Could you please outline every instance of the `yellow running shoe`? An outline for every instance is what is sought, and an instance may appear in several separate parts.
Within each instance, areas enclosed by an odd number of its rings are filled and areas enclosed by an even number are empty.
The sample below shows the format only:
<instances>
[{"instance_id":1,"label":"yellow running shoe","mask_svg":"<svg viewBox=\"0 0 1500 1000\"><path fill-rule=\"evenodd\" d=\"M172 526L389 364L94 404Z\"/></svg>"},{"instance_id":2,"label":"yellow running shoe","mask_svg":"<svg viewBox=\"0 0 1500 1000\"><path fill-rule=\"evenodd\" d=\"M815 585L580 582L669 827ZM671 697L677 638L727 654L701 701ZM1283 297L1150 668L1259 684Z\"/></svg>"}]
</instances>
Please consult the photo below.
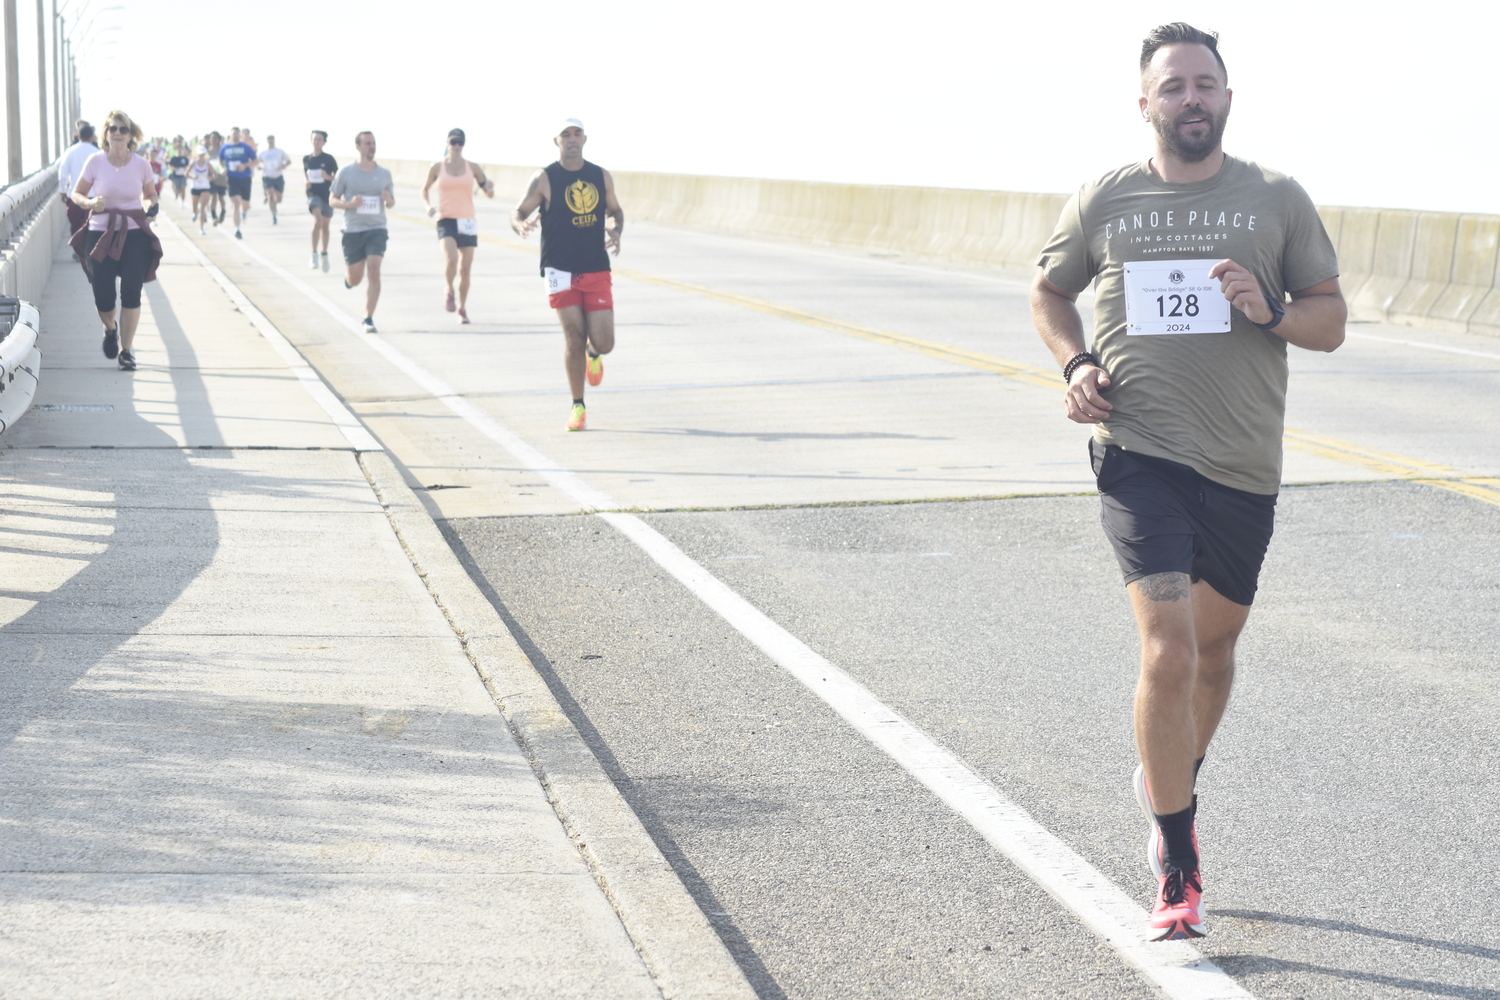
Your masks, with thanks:
<instances>
[{"instance_id":1,"label":"yellow running shoe","mask_svg":"<svg viewBox=\"0 0 1500 1000\"><path fill-rule=\"evenodd\" d=\"M602 356L595 354L589 354L587 360L586 378L588 385L596 387L601 384L603 376Z\"/></svg>"},{"instance_id":2,"label":"yellow running shoe","mask_svg":"<svg viewBox=\"0 0 1500 1000\"><path fill-rule=\"evenodd\" d=\"M586 429L586 411L584 405L580 404L574 404L571 411L569 420L566 425L567 431L582 431Z\"/></svg>"}]
</instances>

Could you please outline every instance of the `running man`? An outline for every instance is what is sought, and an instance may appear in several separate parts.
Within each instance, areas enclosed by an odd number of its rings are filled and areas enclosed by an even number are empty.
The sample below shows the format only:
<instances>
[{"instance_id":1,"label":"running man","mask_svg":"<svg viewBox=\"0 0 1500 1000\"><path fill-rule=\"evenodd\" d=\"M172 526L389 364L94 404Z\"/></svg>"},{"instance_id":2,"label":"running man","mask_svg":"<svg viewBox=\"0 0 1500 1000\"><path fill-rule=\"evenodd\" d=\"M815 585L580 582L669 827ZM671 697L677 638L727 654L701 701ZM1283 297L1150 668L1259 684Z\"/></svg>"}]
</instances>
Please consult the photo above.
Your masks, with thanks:
<instances>
[{"instance_id":1,"label":"running man","mask_svg":"<svg viewBox=\"0 0 1500 1000\"><path fill-rule=\"evenodd\" d=\"M252 176L257 157L254 148L243 141L240 128L232 128L229 142L219 149L218 160L224 164L228 182L228 191L233 210L236 239L242 239L241 226L242 216L248 212L252 188Z\"/></svg>"},{"instance_id":2,"label":"running man","mask_svg":"<svg viewBox=\"0 0 1500 1000\"><path fill-rule=\"evenodd\" d=\"M1198 770L1224 712L1233 682L1235 644L1249 613L1269 540L1281 478L1283 420L1288 379L1287 344L1328 353L1342 344L1347 310L1339 286L1336 254L1309 196L1292 178L1224 153L1221 140L1233 99L1215 35L1178 21L1152 30L1141 49L1141 116L1154 127L1155 154L1083 186L1070 201L1040 257L1031 297L1034 323L1065 373L1065 415L1095 428L1089 451L1103 505L1102 523L1122 569L1141 638L1141 668L1133 706L1139 758L1134 787L1149 824L1147 856L1159 886L1149 925L1156 940L1204 935L1194 787ZM1088 350L1076 298L1096 280L1093 352Z\"/></svg>"},{"instance_id":3,"label":"running man","mask_svg":"<svg viewBox=\"0 0 1500 1000\"><path fill-rule=\"evenodd\" d=\"M224 173L216 168L211 183L211 213L214 226L221 224L225 216L228 191L228 180ZM211 131L204 142L210 158L215 164L219 163L219 153L223 145L223 136L216 131Z\"/></svg>"},{"instance_id":4,"label":"running man","mask_svg":"<svg viewBox=\"0 0 1500 1000\"><path fill-rule=\"evenodd\" d=\"M330 269L328 250L330 221L334 212L330 202L332 182L339 169L336 160L323 150L327 140L327 131L316 130L310 134L314 152L303 157L303 164L307 185L308 210L313 219L311 267L327 273Z\"/></svg>"},{"instance_id":5,"label":"running man","mask_svg":"<svg viewBox=\"0 0 1500 1000\"><path fill-rule=\"evenodd\" d=\"M470 323L466 308L474 250L477 246L477 221L475 217L473 194L475 184L490 198L494 198L494 183L486 178L481 167L462 157L466 136L462 129L455 128L449 131L446 158L431 167L421 195L429 217L438 217L437 233L445 258L445 310L456 311L459 324ZM429 194L435 183L438 189L438 203L431 204ZM459 287L455 301L454 281L456 273L459 277Z\"/></svg>"},{"instance_id":6,"label":"running man","mask_svg":"<svg viewBox=\"0 0 1500 1000\"><path fill-rule=\"evenodd\" d=\"M365 316L362 322L365 332L377 333L373 318L381 289L381 267L388 240L386 210L394 207L393 178L389 170L375 162L376 142L373 132L363 131L355 137L360 160L339 170L333 182L330 202L332 206L346 211L342 245L346 267L345 287L351 289L358 286L368 273Z\"/></svg>"},{"instance_id":7,"label":"running man","mask_svg":"<svg viewBox=\"0 0 1500 1000\"><path fill-rule=\"evenodd\" d=\"M168 161L169 175L175 197L180 202L187 202L187 169L192 161L188 154L188 149L182 136L178 135L172 140L171 155Z\"/></svg>"},{"instance_id":8,"label":"running man","mask_svg":"<svg viewBox=\"0 0 1500 1000\"><path fill-rule=\"evenodd\" d=\"M285 184L283 173L292 160L285 151L276 146L274 134L266 137L267 148L258 154L258 158L262 171L263 190L270 209L272 225L278 224L278 207L283 197Z\"/></svg>"},{"instance_id":9,"label":"running man","mask_svg":"<svg viewBox=\"0 0 1500 1000\"><path fill-rule=\"evenodd\" d=\"M559 150L559 160L538 171L510 217L513 230L524 238L541 222L541 272L565 337L565 366L573 401L566 429L579 432L587 428L583 384L600 385L603 375L602 356L613 350L615 338L609 253L619 255L623 216L609 172L583 158L582 150L587 138L579 119L567 119L554 141ZM531 216L540 207L539 217ZM598 211L602 199L604 212Z\"/></svg>"},{"instance_id":10,"label":"running man","mask_svg":"<svg viewBox=\"0 0 1500 1000\"><path fill-rule=\"evenodd\" d=\"M93 126L80 118L75 124L75 141L62 155L59 162L58 179L60 195L64 201L69 225L70 236L87 224L89 217L88 210L76 204L72 198L73 190L86 162L100 151Z\"/></svg>"}]
</instances>

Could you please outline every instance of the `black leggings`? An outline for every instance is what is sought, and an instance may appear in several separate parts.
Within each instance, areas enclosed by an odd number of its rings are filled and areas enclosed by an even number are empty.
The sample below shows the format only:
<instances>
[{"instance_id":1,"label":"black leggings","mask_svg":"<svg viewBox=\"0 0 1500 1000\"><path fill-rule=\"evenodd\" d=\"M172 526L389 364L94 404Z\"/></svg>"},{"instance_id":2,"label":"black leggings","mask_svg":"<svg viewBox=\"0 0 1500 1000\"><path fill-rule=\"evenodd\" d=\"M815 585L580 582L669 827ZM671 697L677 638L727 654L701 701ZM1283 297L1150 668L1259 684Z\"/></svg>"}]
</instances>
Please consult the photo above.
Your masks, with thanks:
<instances>
[{"instance_id":1,"label":"black leggings","mask_svg":"<svg viewBox=\"0 0 1500 1000\"><path fill-rule=\"evenodd\" d=\"M89 259L94 299L98 311L104 313L114 312L116 301L116 280L120 281L119 298L124 309L138 309L141 305L141 292L150 262L151 244L146 231L132 228L127 234L119 261L106 256L101 260ZM91 253L100 238L106 235L101 231L89 230L86 240L86 251Z\"/></svg>"}]
</instances>

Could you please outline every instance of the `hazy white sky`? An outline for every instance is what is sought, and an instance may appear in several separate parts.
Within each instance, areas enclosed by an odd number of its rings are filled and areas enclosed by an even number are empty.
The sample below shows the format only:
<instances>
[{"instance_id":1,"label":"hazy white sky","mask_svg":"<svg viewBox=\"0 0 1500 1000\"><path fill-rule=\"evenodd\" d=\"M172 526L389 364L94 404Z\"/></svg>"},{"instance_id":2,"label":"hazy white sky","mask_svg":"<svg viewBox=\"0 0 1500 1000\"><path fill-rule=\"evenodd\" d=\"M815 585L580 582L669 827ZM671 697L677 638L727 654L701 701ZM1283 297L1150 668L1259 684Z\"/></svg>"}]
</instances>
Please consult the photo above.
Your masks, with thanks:
<instances>
[{"instance_id":1,"label":"hazy white sky","mask_svg":"<svg viewBox=\"0 0 1500 1000\"><path fill-rule=\"evenodd\" d=\"M1139 40L1154 23L1182 19L1220 32L1235 99L1225 148L1297 176L1318 203L1500 213L1492 52L1500 21L1496 3L1440 0L1390 7L1273 0L1237 5L1079 0L1059 4L765 1L755 4L646 0L532 5L446 0L432 2L247 0L194 6L177 0L68 0L102 10L83 49L84 116L97 121L110 106L124 107L152 133L192 133L244 123L300 154L310 128L327 129L335 156L348 156L356 130L373 129L385 157L438 157L450 126L465 127L476 160L539 165L555 155L549 139L561 117L580 116L590 131L589 158L616 169L1060 192L1149 152L1149 128L1137 114ZM28 170L36 163L34 0L20 0L24 145Z\"/></svg>"}]
</instances>

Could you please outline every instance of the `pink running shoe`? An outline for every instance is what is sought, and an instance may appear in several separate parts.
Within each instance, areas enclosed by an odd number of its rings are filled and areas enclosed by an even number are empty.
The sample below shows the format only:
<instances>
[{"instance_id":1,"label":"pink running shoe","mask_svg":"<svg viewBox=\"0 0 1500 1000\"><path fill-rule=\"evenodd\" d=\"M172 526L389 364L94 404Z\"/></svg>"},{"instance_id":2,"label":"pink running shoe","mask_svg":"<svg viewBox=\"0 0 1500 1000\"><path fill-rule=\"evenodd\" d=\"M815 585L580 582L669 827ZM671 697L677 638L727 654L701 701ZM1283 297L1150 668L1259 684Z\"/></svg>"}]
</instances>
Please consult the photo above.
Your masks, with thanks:
<instances>
[{"instance_id":1,"label":"pink running shoe","mask_svg":"<svg viewBox=\"0 0 1500 1000\"><path fill-rule=\"evenodd\" d=\"M1201 885L1197 872L1187 873L1172 867L1161 877L1157 896L1149 922L1152 931L1150 938L1155 941L1187 939L1206 936L1206 930L1202 920Z\"/></svg>"},{"instance_id":2,"label":"pink running shoe","mask_svg":"<svg viewBox=\"0 0 1500 1000\"><path fill-rule=\"evenodd\" d=\"M445 311L454 312L457 308L455 292L451 288L446 291L444 305Z\"/></svg>"},{"instance_id":3,"label":"pink running shoe","mask_svg":"<svg viewBox=\"0 0 1500 1000\"><path fill-rule=\"evenodd\" d=\"M1138 764L1133 776L1133 783L1136 800L1148 822L1149 829L1146 847L1146 856L1154 876L1159 879L1163 876L1165 869L1165 844L1159 826L1156 822L1143 765ZM1193 844L1196 852L1199 848L1195 822L1193 832ZM1193 807L1196 814L1196 794L1193 798Z\"/></svg>"},{"instance_id":4,"label":"pink running shoe","mask_svg":"<svg viewBox=\"0 0 1500 1000\"><path fill-rule=\"evenodd\" d=\"M465 308L460 308L457 310L458 322L461 324L470 324L470 320Z\"/></svg>"}]
</instances>

